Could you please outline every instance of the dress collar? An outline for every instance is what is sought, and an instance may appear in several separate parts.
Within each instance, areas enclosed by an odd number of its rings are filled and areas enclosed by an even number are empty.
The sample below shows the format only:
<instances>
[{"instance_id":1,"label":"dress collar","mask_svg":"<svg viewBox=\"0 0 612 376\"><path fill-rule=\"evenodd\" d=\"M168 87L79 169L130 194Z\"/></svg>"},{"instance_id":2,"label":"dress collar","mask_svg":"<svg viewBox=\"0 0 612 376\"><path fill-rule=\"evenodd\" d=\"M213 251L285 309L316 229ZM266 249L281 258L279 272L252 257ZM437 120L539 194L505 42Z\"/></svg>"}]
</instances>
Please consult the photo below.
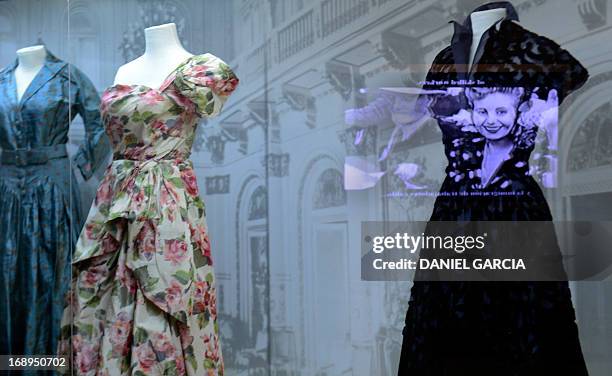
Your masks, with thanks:
<instances>
[{"instance_id":1,"label":"dress collar","mask_svg":"<svg viewBox=\"0 0 612 376\"><path fill-rule=\"evenodd\" d=\"M494 2L488 3L478 7L471 12L466 18L463 24L453 20L448 22L453 24L455 33L453 37L454 40L456 35L462 33L468 33L471 37L472 31L472 27L471 14L477 12L495 9L500 9L502 8L506 10L506 17L501 21L510 20L519 21L518 13L514 7L510 2L506 1L500 1L498 2Z\"/></svg>"},{"instance_id":2,"label":"dress collar","mask_svg":"<svg viewBox=\"0 0 612 376\"><path fill-rule=\"evenodd\" d=\"M47 49L46 50L46 54L45 61L42 68L48 70L51 75L53 75L63 68L67 64L58 58ZM5 75L12 74L18 65L18 58L17 58L5 69L1 72Z\"/></svg>"},{"instance_id":3,"label":"dress collar","mask_svg":"<svg viewBox=\"0 0 612 376\"><path fill-rule=\"evenodd\" d=\"M482 56L484 45L491 34L497 33L496 26L501 23L519 20L517 12L511 3L507 1L500 1L485 4L475 9L466 17L465 21L461 24L455 21L450 21L454 26L454 33L451 40L451 44L456 72L459 79L468 79L470 75L468 71L469 54L473 35L472 29L471 14L476 12L494 9L498 9L502 8L506 10L506 17L497 22L486 31L483 35L474 59L474 65L478 62Z\"/></svg>"},{"instance_id":4,"label":"dress collar","mask_svg":"<svg viewBox=\"0 0 612 376\"><path fill-rule=\"evenodd\" d=\"M22 105L37 92L49 81L57 75L67 63L59 59L46 49L46 54L45 61L39 72L35 76L27 88L20 101L18 101L19 105ZM18 59L17 57L13 63L0 73L0 82L6 81L11 88L11 92L15 91L14 85L16 85L13 73L18 65Z\"/></svg>"}]
</instances>

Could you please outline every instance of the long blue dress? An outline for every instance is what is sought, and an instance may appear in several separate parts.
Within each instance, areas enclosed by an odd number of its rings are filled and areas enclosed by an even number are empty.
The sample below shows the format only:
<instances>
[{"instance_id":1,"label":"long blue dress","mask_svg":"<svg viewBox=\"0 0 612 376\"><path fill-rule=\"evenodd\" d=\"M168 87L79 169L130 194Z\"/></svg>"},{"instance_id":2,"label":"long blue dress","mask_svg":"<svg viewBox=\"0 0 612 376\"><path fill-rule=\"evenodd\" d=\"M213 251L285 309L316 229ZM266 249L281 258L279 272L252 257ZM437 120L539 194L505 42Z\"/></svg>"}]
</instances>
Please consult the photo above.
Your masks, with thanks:
<instances>
[{"instance_id":1,"label":"long blue dress","mask_svg":"<svg viewBox=\"0 0 612 376\"><path fill-rule=\"evenodd\" d=\"M76 165L85 179L90 177L109 152L109 143L101 125L99 110L99 97L93 85L83 73L47 52L45 64L37 74L20 100L17 99L14 73L18 61L0 72L0 191L0 354L55 354L64 296L70 284L70 255L82 225L79 201L79 191L71 166ZM72 162L67 156L66 147L70 122L79 113L85 124L86 138Z\"/></svg>"}]
</instances>

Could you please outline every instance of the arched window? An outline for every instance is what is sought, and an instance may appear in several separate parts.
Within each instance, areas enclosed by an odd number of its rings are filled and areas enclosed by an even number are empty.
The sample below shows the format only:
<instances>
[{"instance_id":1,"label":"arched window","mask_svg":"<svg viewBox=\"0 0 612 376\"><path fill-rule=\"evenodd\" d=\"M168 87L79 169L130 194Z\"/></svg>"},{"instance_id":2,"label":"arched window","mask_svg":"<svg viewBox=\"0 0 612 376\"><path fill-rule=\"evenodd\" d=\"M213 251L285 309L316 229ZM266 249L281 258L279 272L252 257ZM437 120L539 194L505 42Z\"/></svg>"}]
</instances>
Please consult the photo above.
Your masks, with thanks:
<instances>
[{"instance_id":1,"label":"arched window","mask_svg":"<svg viewBox=\"0 0 612 376\"><path fill-rule=\"evenodd\" d=\"M248 211L248 221L254 220L265 219L267 216L267 195L266 190L263 186L259 186L252 194L249 202Z\"/></svg>"},{"instance_id":2,"label":"arched window","mask_svg":"<svg viewBox=\"0 0 612 376\"><path fill-rule=\"evenodd\" d=\"M269 297L268 286L269 273L267 220L267 191L260 176L253 175L245 180L238 196L236 216L236 267L235 288L230 304L236 305L230 309L238 314L231 314L230 318L232 325L232 338L227 339L234 353L234 358L248 359L247 363L232 363L233 359L229 360L228 367L236 371L264 371L258 367L265 367L268 363L266 349L269 345L268 330L269 317L268 302Z\"/></svg>"},{"instance_id":3,"label":"arched window","mask_svg":"<svg viewBox=\"0 0 612 376\"><path fill-rule=\"evenodd\" d=\"M346 205L346 192L343 185L343 176L337 169L326 169L319 177L316 183L313 199L313 207L316 209L321 209Z\"/></svg>"},{"instance_id":4,"label":"arched window","mask_svg":"<svg viewBox=\"0 0 612 376\"><path fill-rule=\"evenodd\" d=\"M604 166L608 166L612 165L612 129L610 126L612 122L612 102L607 102L599 107L589 115L576 132L572 141L568 158L568 171L573 172Z\"/></svg>"},{"instance_id":5,"label":"arched window","mask_svg":"<svg viewBox=\"0 0 612 376\"><path fill-rule=\"evenodd\" d=\"M341 374L343 370L350 369L350 308L351 298L349 294L351 274L348 247L348 221L346 209L347 197L343 187L343 178L335 158L324 154L315 158L307 165L299 186L298 199L298 225L299 239L297 259L297 267L300 272L297 287L299 309L291 311L291 315L295 315L300 326L297 341L297 352L299 360L307 374Z\"/></svg>"}]
</instances>

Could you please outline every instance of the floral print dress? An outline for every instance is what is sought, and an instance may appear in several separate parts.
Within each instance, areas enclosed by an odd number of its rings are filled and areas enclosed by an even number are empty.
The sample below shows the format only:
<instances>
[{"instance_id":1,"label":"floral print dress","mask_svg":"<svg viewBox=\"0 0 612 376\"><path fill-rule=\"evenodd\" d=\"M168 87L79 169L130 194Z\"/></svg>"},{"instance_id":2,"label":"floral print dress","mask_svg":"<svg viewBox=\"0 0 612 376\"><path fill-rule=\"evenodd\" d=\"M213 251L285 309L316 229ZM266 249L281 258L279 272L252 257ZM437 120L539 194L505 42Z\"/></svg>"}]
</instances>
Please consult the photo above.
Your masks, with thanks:
<instances>
[{"instance_id":1,"label":"floral print dress","mask_svg":"<svg viewBox=\"0 0 612 376\"><path fill-rule=\"evenodd\" d=\"M199 196L192 162L188 159L199 119L218 115L228 97L239 83L236 74L220 59L209 53L190 57L173 71L158 89L140 85L115 85L105 91L102 98L101 111L106 130L113 144L114 160L107 170L79 239L73 259L72 292L67 296L58 352L70 359L70 372L82 375L223 375L223 361L218 334L215 280L205 217L205 205Z\"/></svg>"}]
</instances>

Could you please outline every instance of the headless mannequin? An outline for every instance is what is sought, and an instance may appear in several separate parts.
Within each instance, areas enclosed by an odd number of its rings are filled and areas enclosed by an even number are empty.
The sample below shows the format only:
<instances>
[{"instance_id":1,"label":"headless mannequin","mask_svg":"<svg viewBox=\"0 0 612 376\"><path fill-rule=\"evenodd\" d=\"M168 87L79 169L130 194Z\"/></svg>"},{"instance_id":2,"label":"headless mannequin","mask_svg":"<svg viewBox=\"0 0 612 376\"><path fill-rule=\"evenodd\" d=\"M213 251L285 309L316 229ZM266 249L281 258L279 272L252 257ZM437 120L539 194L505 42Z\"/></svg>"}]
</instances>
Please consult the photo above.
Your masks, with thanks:
<instances>
[{"instance_id":1,"label":"headless mannequin","mask_svg":"<svg viewBox=\"0 0 612 376\"><path fill-rule=\"evenodd\" d=\"M506 138L495 141L487 140L483 155L483 160L481 168L481 177L483 185L488 185L504 161L509 157L513 147L512 141ZM472 26L472 43L470 49L469 70L472 67L479 44L484 33L491 27L507 15L506 9L500 8L476 12L470 15Z\"/></svg>"},{"instance_id":2,"label":"headless mannequin","mask_svg":"<svg viewBox=\"0 0 612 376\"><path fill-rule=\"evenodd\" d=\"M16 52L18 57L18 65L14 72L16 84L17 98L20 101L30 84L44 65L46 58L47 52L44 46L40 45L20 49Z\"/></svg>"},{"instance_id":3,"label":"headless mannequin","mask_svg":"<svg viewBox=\"0 0 612 376\"><path fill-rule=\"evenodd\" d=\"M479 43L484 33L492 26L501 19L505 18L507 14L506 9L499 8L497 9L492 9L483 11L475 12L470 15L472 26L472 41L469 58L469 68L471 69Z\"/></svg>"},{"instance_id":4,"label":"headless mannequin","mask_svg":"<svg viewBox=\"0 0 612 376\"><path fill-rule=\"evenodd\" d=\"M193 55L184 49L178 37L176 26L174 23L145 28L145 53L136 59L120 67L115 76L114 84L137 85L142 85L152 88L158 88L172 71L180 64Z\"/></svg>"}]
</instances>

